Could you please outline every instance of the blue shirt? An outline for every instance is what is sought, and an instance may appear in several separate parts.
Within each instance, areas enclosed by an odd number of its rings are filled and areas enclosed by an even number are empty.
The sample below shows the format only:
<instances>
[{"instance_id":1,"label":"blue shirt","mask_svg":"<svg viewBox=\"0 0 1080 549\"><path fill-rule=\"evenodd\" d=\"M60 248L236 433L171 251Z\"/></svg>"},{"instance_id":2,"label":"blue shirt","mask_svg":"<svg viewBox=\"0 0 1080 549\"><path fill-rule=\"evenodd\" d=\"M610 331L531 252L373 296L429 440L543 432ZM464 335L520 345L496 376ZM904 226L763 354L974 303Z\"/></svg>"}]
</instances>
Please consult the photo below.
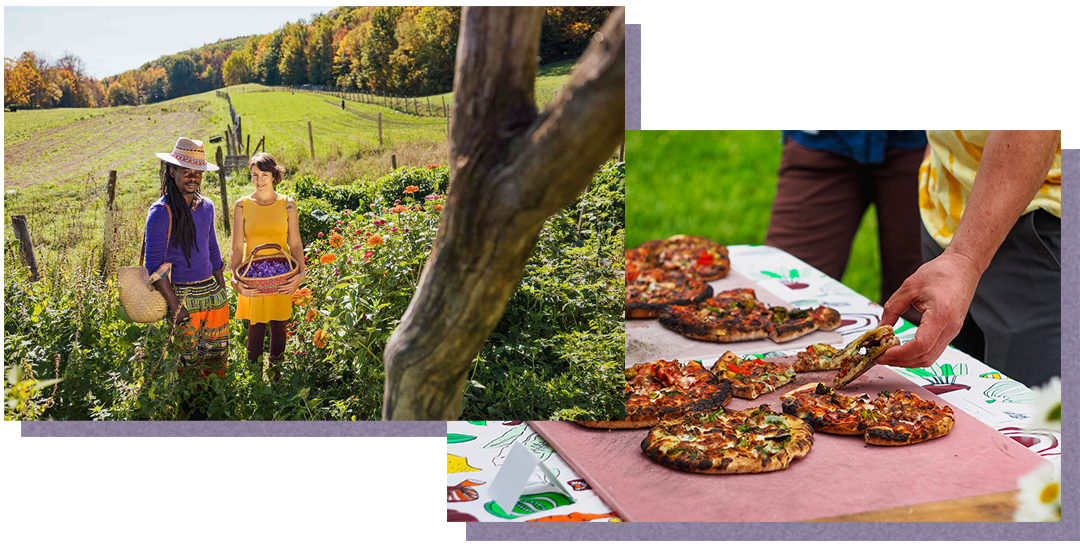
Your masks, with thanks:
<instances>
[{"instance_id":1,"label":"blue shirt","mask_svg":"<svg viewBox=\"0 0 1080 549\"><path fill-rule=\"evenodd\" d=\"M175 232L169 234L170 214L164 196L152 204L149 210L146 225L146 246L145 267L151 276L165 261L172 262L171 281L178 283L198 282L210 278L214 272L223 269L223 262L216 237L214 221L215 216L213 203L204 195L199 203L193 204L191 213L195 227L195 240L190 251L190 266ZM168 250L166 250L166 241L168 237Z\"/></svg>"},{"instance_id":2,"label":"blue shirt","mask_svg":"<svg viewBox=\"0 0 1080 549\"><path fill-rule=\"evenodd\" d=\"M924 148L927 144L926 130L783 130L783 137L789 137L804 147L831 152L850 158L860 164L872 164L883 163L886 149L907 149Z\"/></svg>"}]
</instances>

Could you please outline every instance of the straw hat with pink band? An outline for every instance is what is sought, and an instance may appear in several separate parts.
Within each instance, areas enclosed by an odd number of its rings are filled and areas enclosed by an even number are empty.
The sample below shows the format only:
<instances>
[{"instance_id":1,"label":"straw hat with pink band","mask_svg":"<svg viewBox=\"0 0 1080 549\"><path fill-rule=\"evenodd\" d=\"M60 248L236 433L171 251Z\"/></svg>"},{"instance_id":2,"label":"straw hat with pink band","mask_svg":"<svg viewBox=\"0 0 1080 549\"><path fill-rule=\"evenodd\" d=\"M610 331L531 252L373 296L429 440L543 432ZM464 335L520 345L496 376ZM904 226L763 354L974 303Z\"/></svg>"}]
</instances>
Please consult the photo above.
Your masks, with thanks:
<instances>
[{"instance_id":1,"label":"straw hat with pink band","mask_svg":"<svg viewBox=\"0 0 1080 549\"><path fill-rule=\"evenodd\" d=\"M220 168L214 164L207 162L205 153L202 142L197 140L192 140L185 137L181 137L177 141L171 153L156 153L157 157L168 163L190 169L204 171L216 171Z\"/></svg>"}]
</instances>

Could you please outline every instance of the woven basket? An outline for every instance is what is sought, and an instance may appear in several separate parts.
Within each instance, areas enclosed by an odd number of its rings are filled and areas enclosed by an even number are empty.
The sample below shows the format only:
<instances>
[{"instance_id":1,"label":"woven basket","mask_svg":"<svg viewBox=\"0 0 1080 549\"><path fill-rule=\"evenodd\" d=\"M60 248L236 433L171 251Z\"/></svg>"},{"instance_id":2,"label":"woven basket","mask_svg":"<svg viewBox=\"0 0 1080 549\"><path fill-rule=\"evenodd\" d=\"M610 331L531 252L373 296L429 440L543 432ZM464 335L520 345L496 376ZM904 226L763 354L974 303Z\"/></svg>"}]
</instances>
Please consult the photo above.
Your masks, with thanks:
<instances>
[{"instance_id":1,"label":"woven basket","mask_svg":"<svg viewBox=\"0 0 1080 549\"><path fill-rule=\"evenodd\" d=\"M163 263L152 275L148 275L146 269L143 265L145 253L145 232L141 249L139 266L118 267L117 279L121 304L125 312L131 321L138 323L152 323L164 318L167 312L167 303L164 296L153 286L154 282L163 278L167 279L171 270L172 264L168 262ZM171 236L171 210L166 206L169 217L169 227L166 240L166 252Z\"/></svg>"},{"instance_id":2,"label":"woven basket","mask_svg":"<svg viewBox=\"0 0 1080 549\"><path fill-rule=\"evenodd\" d=\"M250 251L245 261L236 268L233 272L234 279L247 285L260 294L277 294L281 286L286 284L289 279L298 272L299 264L294 258L284 252L278 244L268 243L256 247ZM291 265L291 270L283 274L265 278L247 277L246 275L255 261L260 261L276 258L285 259ZM256 257L256 253L263 250L277 250L273 253Z\"/></svg>"}]
</instances>

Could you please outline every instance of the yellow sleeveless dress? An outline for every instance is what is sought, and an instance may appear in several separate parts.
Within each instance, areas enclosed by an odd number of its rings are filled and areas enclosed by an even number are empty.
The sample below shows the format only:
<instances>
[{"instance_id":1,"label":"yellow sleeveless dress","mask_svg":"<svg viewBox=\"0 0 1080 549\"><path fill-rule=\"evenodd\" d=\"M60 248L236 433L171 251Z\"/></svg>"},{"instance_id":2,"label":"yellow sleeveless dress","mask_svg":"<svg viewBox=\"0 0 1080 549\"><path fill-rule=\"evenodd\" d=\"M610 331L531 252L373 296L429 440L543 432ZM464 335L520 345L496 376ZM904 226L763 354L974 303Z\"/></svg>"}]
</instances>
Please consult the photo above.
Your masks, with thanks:
<instances>
[{"instance_id":1,"label":"yellow sleeveless dress","mask_svg":"<svg viewBox=\"0 0 1080 549\"><path fill-rule=\"evenodd\" d=\"M244 224L244 258L246 259L250 250L262 244L277 243L285 253L291 255L288 244L288 216L286 210L287 198L276 193L276 201L268 206L259 206L250 195L243 198L242 205ZM244 296L238 296L236 319L247 319L252 323L288 320L292 312L292 295L269 295L249 298ZM258 255L271 254L274 250L263 250Z\"/></svg>"}]
</instances>

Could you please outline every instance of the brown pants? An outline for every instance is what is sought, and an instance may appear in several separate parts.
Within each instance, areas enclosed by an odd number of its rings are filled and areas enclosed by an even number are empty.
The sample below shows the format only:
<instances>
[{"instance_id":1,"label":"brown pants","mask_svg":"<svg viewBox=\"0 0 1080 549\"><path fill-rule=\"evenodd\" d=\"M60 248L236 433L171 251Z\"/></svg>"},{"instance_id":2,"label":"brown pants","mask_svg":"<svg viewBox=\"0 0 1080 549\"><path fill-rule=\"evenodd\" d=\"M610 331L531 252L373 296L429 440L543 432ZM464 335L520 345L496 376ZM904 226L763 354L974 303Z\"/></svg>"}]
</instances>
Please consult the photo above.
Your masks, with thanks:
<instances>
[{"instance_id":1,"label":"brown pants","mask_svg":"<svg viewBox=\"0 0 1080 549\"><path fill-rule=\"evenodd\" d=\"M780 167L777 194L773 204L765 244L782 249L837 280L842 278L847 266L853 241L865 212L872 202L877 205L882 276L880 303L884 303L922 263L920 237L922 225L918 207L918 172L925 149L888 149L883 163L863 165L839 154L805 148L789 138L784 146Z\"/></svg>"}]
</instances>

